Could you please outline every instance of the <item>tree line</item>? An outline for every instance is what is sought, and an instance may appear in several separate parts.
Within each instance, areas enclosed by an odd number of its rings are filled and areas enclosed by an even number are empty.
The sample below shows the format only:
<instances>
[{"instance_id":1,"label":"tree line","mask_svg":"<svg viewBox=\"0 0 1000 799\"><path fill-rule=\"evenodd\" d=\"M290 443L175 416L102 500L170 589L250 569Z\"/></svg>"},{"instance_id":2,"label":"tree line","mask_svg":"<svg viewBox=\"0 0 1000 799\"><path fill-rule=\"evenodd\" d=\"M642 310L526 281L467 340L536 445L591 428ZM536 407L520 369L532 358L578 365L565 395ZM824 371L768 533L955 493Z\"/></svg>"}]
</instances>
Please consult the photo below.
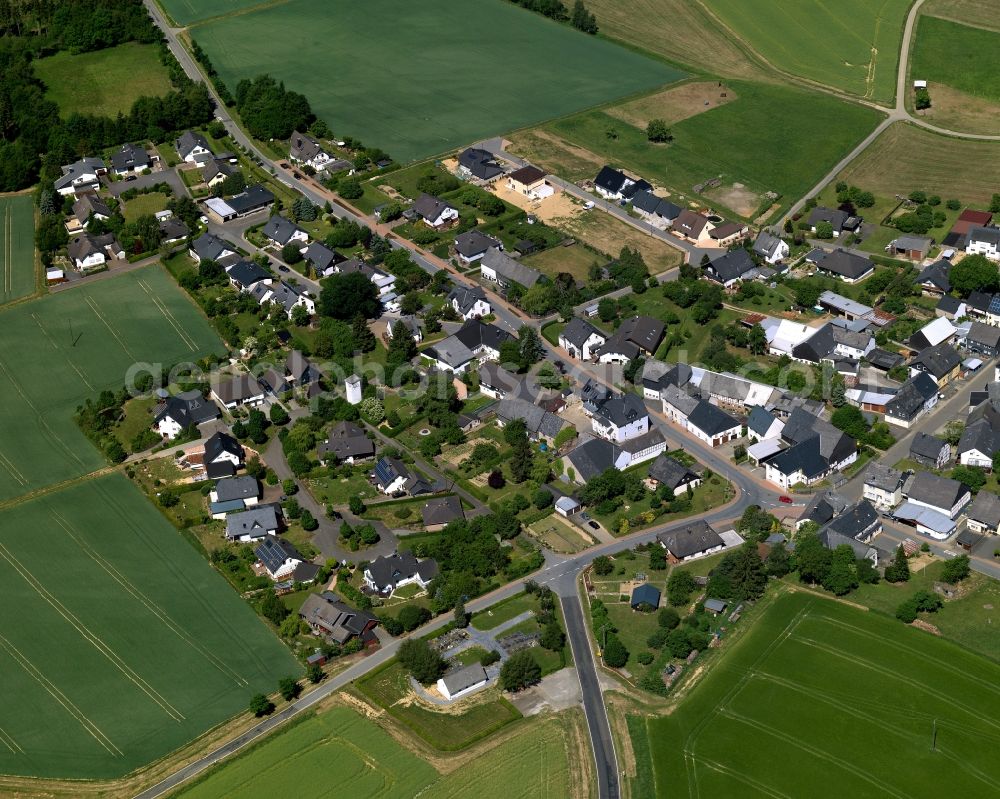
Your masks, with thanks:
<instances>
[{"instance_id":1,"label":"tree line","mask_svg":"<svg viewBox=\"0 0 1000 799\"><path fill-rule=\"evenodd\" d=\"M575 0L572 11L568 10L560 0L510 0L515 4L560 22L567 22L577 29L592 35L598 33L598 26L595 15L589 11L581 0Z\"/></svg>"}]
</instances>

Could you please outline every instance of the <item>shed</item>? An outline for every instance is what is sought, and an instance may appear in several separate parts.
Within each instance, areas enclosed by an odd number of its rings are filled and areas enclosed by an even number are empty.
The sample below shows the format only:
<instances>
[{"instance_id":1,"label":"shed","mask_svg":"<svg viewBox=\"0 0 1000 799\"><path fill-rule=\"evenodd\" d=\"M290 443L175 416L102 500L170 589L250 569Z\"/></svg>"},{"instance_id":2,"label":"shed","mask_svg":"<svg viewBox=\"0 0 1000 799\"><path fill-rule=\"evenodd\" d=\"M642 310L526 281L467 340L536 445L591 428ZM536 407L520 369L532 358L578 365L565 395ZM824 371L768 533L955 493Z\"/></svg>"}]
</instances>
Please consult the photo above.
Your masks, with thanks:
<instances>
[{"instance_id":1,"label":"shed","mask_svg":"<svg viewBox=\"0 0 1000 799\"><path fill-rule=\"evenodd\" d=\"M660 602L661 592L655 587L649 583L645 583L636 587L631 594L630 605L633 610L643 605L648 605L654 609L658 607Z\"/></svg>"},{"instance_id":2,"label":"shed","mask_svg":"<svg viewBox=\"0 0 1000 799\"><path fill-rule=\"evenodd\" d=\"M713 599L708 599L703 603L706 610L716 614L716 615L725 611L727 604L724 600L711 598Z\"/></svg>"},{"instance_id":3,"label":"shed","mask_svg":"<svg viewBox=\"0 0 1000 799\"><path fill-rule=\"evenodd\" d=\"M581 506L577 500L569 496L563 496L555 501L555 508L558 513L565 517L567 517L577 512Z\"/></svg>"}]
</instances>

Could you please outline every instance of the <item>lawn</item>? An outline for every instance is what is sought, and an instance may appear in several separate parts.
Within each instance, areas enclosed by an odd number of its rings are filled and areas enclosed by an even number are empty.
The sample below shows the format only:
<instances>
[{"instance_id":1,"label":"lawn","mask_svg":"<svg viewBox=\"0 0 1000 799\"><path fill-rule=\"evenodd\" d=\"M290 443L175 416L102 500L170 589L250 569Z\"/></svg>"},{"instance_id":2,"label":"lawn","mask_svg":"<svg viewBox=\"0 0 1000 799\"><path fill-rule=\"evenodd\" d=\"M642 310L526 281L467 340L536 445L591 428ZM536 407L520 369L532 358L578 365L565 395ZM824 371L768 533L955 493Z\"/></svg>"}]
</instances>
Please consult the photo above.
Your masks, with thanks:
<instances>
[{"instance_id":1,"label":"lawn","mask_svg":"<svg viewBox=\"0 0 1000 799\"><path fill-rule=\"evenodd\" d=\"M161 64L157 45L129 42L118 46L74 55L66 51L34 61L35 72L46 86L46 97L57 103L64 117L74 113L96 115L114 118L119 113L128 113L135 101L141 97L161 96L170 91L171 85L166 67Z\"/></svg>"},{"instance_id":2,"label":"lawn","mask_svg":"<svg viewBox=\"0 0 1000 799\"><path fill-rule=\"evenodd\" d=\"M681 201L696 185L713 178L721 177L724 187L740 182L752 196L735 209L735 201L715 193L705 201L750 219L766 209L766 200L753 201L752 195L772 191L782 195L779 204L783 207L805 194L827 170L878 123L878 112L825 95L782 86L732 82L727 86L737 93L739 99L686 118L671 127L673 141L667 145L649 143L644 131L599 109L554 121L543 129L608 161L634 171L652 183L666 186L679 193Z\"/></svg>"},{"instance_id":3,"label":"lawn","mask_svg":"<svg viewBox=\"0 0 1000 799\"><path fill-rule=\"evenodd\" d=\"M536 610L538 603L534 596L524 593L520 593L487 609L473 615L471 621L473 627L485 631L491 630L515 617L529 610Z\"/></svg>"},{"instance_id":4,"label":"lawn","mask_svg":"<svg viewBox=\"0 0 1000 799\"><path fill-rule=\"evenodd\" d=\"M152 192L138 195L132 199L124 202L123 215L127 222L131 222L143 215L154 215L158 212L165 210L170 197L160 192Z\"/></svg>"},{"instance_id":5,"label":"lawn","mask_svg":"<svg viewBox=\"0 0 1000 799\"><path fill-rule=\"evenodd\" d=\"M340 135L352 134L384 149L403 162L447 152L467 143L669 83L683 76L679 71L606 40L588 36L502 0L468 0L458 12L450 0L433 0L417 5L401 0L388 0L375 4L293 0L196 26L191 33L208 54L218 72L232 89L240 79L267 73L308 97L314 111ZM488 31L488 45L456 48L456 42L468 41L469 31ZM414 53L419 53L419 68L414 68Z\"/></svg>"},{"instance_id":6,"label":"lawn","mask_svg":"<svg viewBox=\"0 0 1000 799\"><path fill-rule=\"evenodd\" d=\"M34 204L30 195L0 197L0 266L2 266L2 284L0 284L0 304L32 294L36 287L34 252Z\"/></svg>"},{"instance_id":7,"label":"lawn","mask_svg":"<svg viewBox=\"0 0 1000 799\"><path fill-rule=\"evenodd\" d=\"M0 416L0 499L23 495L31 490L90 472L105 465L103 456L82 434L71 417L78 405L105 389L117 389L125 384L129 368L136 364L161 364L165 369L181 361L191 361L223 348L207 320L161 267L150 267L25 303L0 312L0 380L5 390L4 413Z\"/></svg>"},{"instance_id":8,"label":"lawn","mask_svg":"<svg viewBox=\"0 0 1000 799\"><path fill-rule=\"evenodd\" d=\"M103 779L121 776L180 747L222 721L245 710L251 694L274 690L278 678L302 669L253 612L124 477L109 475L6 509L0 518L0 577L5 587L5 616L0 628L0 664L8 689L2 736L17 745L0 747L0 773L52 778Z\"/></svg>"},{"instance_id":9,"label":"lawn","mask_svg":"<svg viewBox=\"0 0 1000 799\"><path fill-rule=\"evenodd\" d=\"M875 4L869 0L842 0L833 6L818 0L798 0L792 3L775 3L764 0L707 0L706 4L737 35L778 69L882 103L892 103L895 93L898 60L904 22L912 0L884 0Z\"/></svg>"},{"instance_id":10,"label":"lawn","mask_svg":"<svg viewBox=\"0 0 1000 799\"><path fill-rule=\"evenodd\" d=\"M935 82L945 84L972 96L1000 102L1000 76L994 66L1000 61L1000 33L969 26L932 16L920 15L912 55L911 77L928 81L932 99Z\"/></svg>"},{"instance_id":11,"label":"lawn","mask_svg":"<svg viewBox=\"0 0 1000 799\"><path fill-rule=\"evenodd\" d=\"M855 796L936 797L942 795L990 796L1000 787L1000 767L983 740L993 740L997 733L996 715L1000 710L999 667L994 663L892 619L803 593L779 597L745 636L734 644L672 714L630 725L640 752L650 750L656 795L676 797L717 796L834 797ZM637 769L648 774L648 762Z\"/></svg>"}]
</instances>

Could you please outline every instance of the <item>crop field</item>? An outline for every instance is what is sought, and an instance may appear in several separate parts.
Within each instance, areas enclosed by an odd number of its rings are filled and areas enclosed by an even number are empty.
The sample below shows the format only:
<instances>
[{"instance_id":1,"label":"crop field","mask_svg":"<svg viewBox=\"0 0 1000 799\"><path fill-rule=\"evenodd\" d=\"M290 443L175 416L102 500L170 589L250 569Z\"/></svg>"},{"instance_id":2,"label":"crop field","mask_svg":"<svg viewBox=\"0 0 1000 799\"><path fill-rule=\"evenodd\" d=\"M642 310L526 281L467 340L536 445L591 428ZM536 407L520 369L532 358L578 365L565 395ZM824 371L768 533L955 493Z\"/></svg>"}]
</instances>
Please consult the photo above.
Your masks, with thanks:
<instances>
[{"instance_id":1,"label":"crop field","mask_svg":"<svg viewBox=\"0 0 1000 799\"><path fill-rule=\"evenodd\" d=\"M945 199L953 197L974 205L988 204L1000 183L1000 142L965 140L947 137L904 123L896 123L890 127L850 164L837 178L883 196L906 195L917 189L936 194ZM886 169L885 164L892 164L892 169Z\"/></svg>"},{"instance_id":2,"label":"crop field","mask_svg":"<svg viewBox=\"0 0 1000 799\"><path fill-rule=\"evenodd\" d=\"M47 87L46 96L58 105L63 115L78 113L114 117L120 112L127 113L140 96L161 96L171 89L168 72L160 62L157 45L130 42L110 48L79 54L72 54L66 51L34 61L35 72Z\"/></svg>"},{"instance_id":3,"label":"crop field","mask_svg":"<svg viewBox=\"0 0 1000 799\"><path fill-rule=\"evenodd\" d=\"M705 0L707 5L729 28L778 69L873 100L888 103L894 98L899 53L904 22L912 0L842 0L834 5L818 0L797 0L791 3L775 3L768 0Z\"/></svg>"},{"instance_id":4,"label":"crop field","mask_svg":"<svg viewBox=\"0 0 1000 799\"><path fill-rule=\"evenodd\" d=\"M1000 101L1000 76L995 65L1000 62L1000 33L921 14L918 21L912 56L911 78L928 80L933 104L935 83L940 83L964 92L972 98L981 98L996 102Z\"/></svg>"},{"instance_id":5,"label":"crop field","mask_svg":"<svg viewBox=\"0 0 1000 799\"><path fill-rule=\"evenodd\" d=\"M466 0L459 9L451 0L431 0L419 4L398 0L364 4L323 0L295 0L207 22L191 30L230 89L241 79L268 73L309 98L314 111L340 135L354 135L404 161L440 154L464 144L676 81L683 76L679 71L603 39L591 37L502 0ZM454 43L467 40L471 31L489 31L481 46L460 49Z\"/></svg>"},{"instance_id":6,"label":"crop field","mask_svg":"<svg viewBox=\"0 0 1000 799\"><path fill-rule=\"evenodd\" d=\"M72 417L77 406L105 389L117 389L125 384L127 371L133 364L148 362L169 366L182 361L193 361L222 346L203 315L160 266L131 272L0 311L0 382L4 395L4 411L0 416L0 499L7 499L90 472L105 465L102 455L79 430Z\"/></svg>"},{"instance_id":7,"label":"crop field","mask_svg":"<svg viewBox=\"0 0 1000 799\"><path fill-rule=\"evenodd\" d=\"M0 288L0 304L33 294L36 286L34 263L34 210L33 201L30 195L0 197Z\"/></svg>"},{"instance_id":8,"label":"crop field","mask_svg":"<svg viewBox=\"0 0 1000 799\"><path fill-rule=\"evenodd\" d=\"M159 4L173 20L177 25L182 26L214 17L243 11L266 2L268 0L158 0Z\"/></svg>"},{"instance_id":9,"label":"crop field","mask_svg":"<svg viewBox=\"0 0 1000 799\"><path fill-rule=\"evenodd\" d=\"M779 202L785 206L805 193L841 157L874 127L879 119L876 111L820 94L784 87L739 82L731 85L739 99L686 118L671 127L673 141L666 145L649 143L644 131L600 109L553 121L542 129L611 163L633 170L654 184L670 187L684 196L697 184L721 176L724 184L739 183L756 195L771 190L783 195ZM745 217L753 215L753 210L730 208L732 212ZM522 147L517 151L529 158L534 154ZM591 165L591 178L598 170Z\"/></svg>"},{"instance_id":10,"label":"crop field","mask_svg":"<svg viewBox=\"0 0 1000 799\"><path fill-rule=\"evenodd\" d=\"M631 725L638 752L650 751L656 795L676 797L829 797L860 796L930 799L943 795L985 796L1000 793L1000 767L993 753L1000 736L1000 666L953 644L886 617L801 593L779 597L748 635L734 646L671 715ZM649 772L649 763L642 763L638 773Z\"/></svg>"},{"instance_id":11,"label":"crop field","mask_svg":"<svg viewBox=\"0 0 1000 799\"><path fill-rule=\"evenodd\" d=\"M0 725L0 773L55 778L98 779L120 776L181 746L218 723L244 710L253 693L273 690L278 678L302 669L251 610L123 476L102 477L5 509L0 518L0 579L4 586L4 615L0 627L0 666L5 680L5 708Z\"/></svg>"},{"instance_id":12,"label":"crop field","mask_svg":"<svg viewBox=\"0 0 1000 799\"><path fill-rule=\"evenodd\" d=\"M927 0L921 8L921 13L952 20L974 26L1000 31L1000 21L996 14L996 6L994 0Z\"/></svg>"}]
</instances>

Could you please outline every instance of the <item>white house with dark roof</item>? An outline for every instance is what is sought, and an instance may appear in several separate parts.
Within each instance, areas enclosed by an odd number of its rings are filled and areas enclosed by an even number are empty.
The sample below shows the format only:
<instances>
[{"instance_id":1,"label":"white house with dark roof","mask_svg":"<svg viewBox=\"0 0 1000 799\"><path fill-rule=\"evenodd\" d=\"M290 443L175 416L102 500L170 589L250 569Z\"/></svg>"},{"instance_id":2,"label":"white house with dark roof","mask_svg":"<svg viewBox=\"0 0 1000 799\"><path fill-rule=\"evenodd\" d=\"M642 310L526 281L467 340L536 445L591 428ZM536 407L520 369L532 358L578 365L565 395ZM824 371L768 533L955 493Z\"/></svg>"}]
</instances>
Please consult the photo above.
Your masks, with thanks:
<instances>
[{"instance_id":1,"label":"white house with dark roof","mask_svg":"<svg viewBox=\"0 0 1000 799\"><path fill-rule=\"evenodd\" d=\"M242 405L253 407L261 405L265 399L265 392L256 379L251 374L240 374L226 378L220 378L213 383L211 396L225 408L231 410Z\"/></svg>"},{"instance_id":2,"label":"white house with dark roof","mask_svg":"<svg viewBox=\"0 0 1000 799\"><path fill-rule=\"evenodd\" d=\"M242 259L226 266L225 271L231 286L241 292L250 292L256 285L261 283L269 285L273 282L273 277L270 272L255 262Z\"/></svg>"},{"instance_id":3,"label":"white house with dark roof","mask_svg":"<svg viewBox=\"0 0 1000 799\"><path fill-rule=\"evenodd\" d=\"M198 133L189 130L184 132L175 140L175 148L181 160L191 163L204 164L214 157L206 138Z\"/></svg>"},{"instance_id":4,"label":"white house with dark roof","mask_svg":"<svg viewBox=\"0 0 1000 799\"><path fill-rule=\"evenodd\" d=\"M254 551L262 568L273 581L279 581L292 576L299 565L307 562L304 557L291 542L274 536L265 536Z\"/></svg>"},{"instance_id":5,"label":"white house with dark roof","mask_svg":"<svg viewBox=\"0 0 1000 799\"><path fill-rule=\"evenodd\" d=\"M167 397L154 409L153 425L159 434L171 440L175 438L186 428L200 425L220 417L221 413L214 401L204 398L199 390L192 390Z\"/></svg>"},{"instance_id":6,"label":"white house with dark roof","mask_svg":"<svg viewBox=\"0 0 1000 799\"><path fill-rule=\"evenodd\" d=\"M491 313L492 308L483 289L477 286L470 286L460 285L452 289L447 298L455 312L464 320L479 319Z\"/></svg>"},{"instance_id":7,"label":"white house with dark roof","mask_svg":"<svg viewBox=\"0 0 1000 799\"><path fill-rule=\"evenodd\" d=\"M643 401L637 394L626 393L608 399L598 408L591 418L592 428L596 435L614 442L620 442L643 435L650 430L649 414Z\"/></svg>"},{"instance_id":8,"label":"white house with dark roof","mask_svg":"<svg viewBox=\"0 0 1000 799\"><path fill-rule=\"evenodd\" d=\"M790 252L790 247L783 239L763 229L759 234L754 244L753 249L755 253L761 257L764 261L773 266L779 263L789 256Z\"/></svg>"},{"instance_id":9,"label":"white house with dark roof","mask_svg":"<svg viewBox=\"0 0 1000 799\"><path fill-rule=\"evenodd\" d=\"M717 447L736 439L742 435L742 424L739 420L707 401L699 400L695 408L691 411L686 420L686 429L696 437L713 447Z\"/></svg>"},{"instance_id":10,"label":"white house with dark roof","mask_svg":"<svg viewBox=\"0 0 1000 799\"><path fill-rule=\"evenodd\" d=\"M671 490L674 496L682 496L690 489L696 488L703 482L699 475L669 455L660 454L649 467L647 480L655 487L665 486Z\"/></svg>"},{"instance_id":11,"label":"white house with dark roof","mask_svg":"<svg viewBox=\"0 0 1000 799\"><path fill-rule=\"evenodd\" d=\"M665 324L660 320L647 316L636 316L624 320L604 344L597 347L594 353L600 363L613 363L626 364L641 354L653 356L662 341L665 333Z\"/></svg>"},{"instance_id":12,"label":"white house with dark roof","mask_svg":"<svg viewBox=\"0 0 1000 799\"><path fill-rule=\"evenodd\" d=\"M974 532L984 534L996 535L1000 526L1000 498L994 493L987 491L981 491L966 511L967 527Z\"/></svg>"},{"instance_id":13,"label":"white house with dark roof","mask_svg":"<svg viewBox=\"0 0 1000 799\"><path fill-rule=\"evenodd\" d=\"M110 157L111 169L118 175L132 174L148 169L152 166L153 160L144 147L130 143L126 143Z\"/></svg>"},{"instance_id":14,"label":"white house with dark roof","mask_svg":"<svg viewBox=\"0 0 1000 799\"><path fill-rule=\"evenodd\" d=\"M430 557L419 561L410 551L388 556L380 556L371 561L364 571L363 578L365 585L380 595L388 595L398 588L410 584L415 584L425 589L439 572L438 563Z\"/></svg>"},{"instance_id":15,"label":"white house with dark roof","mask_svg":"<svg viewBox=\"0 0 1000 799\"><path fill-rule=\"evenodd\" d=\"M662 230L671 226L682 210L679 206L654 194L648 190L643 190L635 193L631 199L632 209L649 224L654 227Z\"/></svg>"},{"instance_id":16,"label":"white house with dark roof","mask_svg":"<svg viewBox=\"0 0 1000 799\"><path fill-rule=\"evenodd\" d=\"M725 544L722 538L712 527L702 520L692 520L679 529L659 533L656 537L657 542L666 550L668 559L671 563L675 564L688 561L720 551L724 548Z\"/></svg>"},{"instance_id":17,"label":"white house with dark roof","mask_svg":"<svg viewBox=\"0 0 1000 799\"><path fill-rule=\"evenodd\" d=\"M956 480L942 477L929 472L918 472L909 478L903 488L903 495L908 504L929 509L954 520L971 499L971 492L968 487Z\"/></svg>"},{"instance_id":18,"label":"white house with dark roof","mask_svg":"<svg viewBox=\"0 0 1000 799\"><path fill-rule=\"evenodd\" d=\"M466 695L488 684L488 677L486 671L482 665L477 662L449 672L437 680L436 686L438 690L445 699L451 701Z\"/></svg>"},{"instance_id":19,"label":"white house with dark roof","mask_svg":"<svg viewBox=\"0 0 1000 799\"><path fill-rule=\"evenodd\" d=\"M904 475L900 471L878 463L872 463L866 473L862 496L876 507L885 510L896 507L902 500L902 489L904 481Z\"/></svg>"},{"instance_id":20,"label":"white house with dark roof","mask_svg":"<svg viewBox=\"0 0 1000 799\"><path fill-rule=\"evenodd\" d=\"M817 271L838 278L846 283L851 284L862 281L873 274L875 266L873 262L866 257L839 248L830 252L815 250L807 256L807 260L811 261L816 264Z\"/></svg>"},{"instance_id":21,"label":"white house with dark roof","mask_svg":"<svg viewBox=\"0 0 1000 799\"><path fill-rule=\"evenodd\" d=\"M1000 260L1000 227L990 226L977 226L970 229L968 233L965 250L966 254L975 255L982 255L992 260Z\"/></svg>"},{"instance_id":22,"label":"white house with dark roof","mask_svg":"<svg viewBox=\"0 0 1000 799\"><path fill-rule=\"evenodd\" d=\"M860 218L852 216L843 210L817 207L811 211L807 221L812 233L816 233L818 224L826 222L831 225L834 238L838 238L845 229L849 232L857 229L861 222Z\"/></svg>"},{"instance_id":23,"label":"white house with dark roof","mask_svg":"<svg viewBox=\"0 0 1000 799\"><path fill-rule=\"evenodd\" d=\"M741 281L757 274L757 268L747 251L743 248L739 248L720 255L710 261L704 268L704 274L708 279L720 284L725 288L729 289Z\"/></svg>"},{"instance_id":24,"label":"white house with dark roof","mask_svg":"<svg viewBox=\"0 0 1000 799\"><path fill-rule=\"evenodd\" d=\"M459 218L459 212L456 208L434 196L425 193L421 195L413 205L413 210L427 226L437 230L446 229L456 223Z\"/></svg>"},{"instance_id":25,"label":"white house with dark roof","mask_svg":"<svg viewBox=\"0 0 1000 799\"><path fill-rule=\"evenodd\" d=\"M460 153L458 159L458 171L461 176L485 182L491 181L503 174L504 170L497 162L492 153L483 149L469 147Z\"/></svg>"},{"instance_id":26,"label":"white house with dark roof","mask_svg":"<svg viewBox=\"0 0 1000 799\"><path fill-rule=\"evenodd\" d=\"M612 167L605 165L598 173L593 182L595 192L604 199L615 201L625 199L627 190L638 182L627 176L621 171Z\"/></svg>"},{"instance_id":27,"label":"white house with dark roof","mask_svg":"<svg viewBox=\"0 0 1000 799\"><path fill-rule=\"evenodd\" d=\"M61 166L62 175L54 181L54 188L59 194L64 196L80 194L89 191L95 191L100 188L100 176L107 174L107 168L103 159L91 157L85 157L72 164Z\"/></svg>"},{"instance_id":28,"label":"white house with dark roof","mask_svg":"<svg viewBox=\"0 0 1000 799\"><path fill-rule=\"evenodd\" d=\"M263 539L267 536L276 536L280 528L277 512L273 505L263 505L240 512L227 514L225 536L229 541L251 542Z\"/></svg>"},{"instance_id":29,"label":"white house with dark roof","mask_svg":"<svg viewBox=\"0 0 1000 799\"><path fill-rule=\"evenodd\" d=\"M495 247L490 247L480 260L480 271L483 278L495 283L500 287L506 289L511 283L515 283L527 289L535 285L542 277L541 273L520 263Z\"/></svg>"},{"instance_id":30,"label":"white house with dark roof","mask_svg":"<svg viewBox=\"0 0 1000 799\"><path fill-rule=\"evenodd\" d=\"M559 344L567 353L572 358L588 361L594 357L594 350L607 342L607 336L590 323L578 317L573 317L559 335Z\"/></svg>"},{"instance_id":31,"label":"white house with dark roof","mask_svg":"<svg viewBox=\"0 0 1000 799\"><path fill-rule=\"evenodd\" d=\"M301 244L303 247L309 243L309 234L303 229L278 213L268 219L261 231L264 236L279 248L291 243Z\"/></svg>"},{"instance_id":32,"label":"white house with dark roof","mask_svg":"<svg viewBox=\"0 0 1000 799\"><path fill-rule=\"evenodd\" d=\"M192 242L188 252L190 257L196 262L206 260L219 262L229 257L236 255L235 245L230 244L224 240L210 233L206 232Z\"/></svg>"},{"instance_id":33,"label":"white house with dark roof","mask_svg":"<svg viewBox=\"0 0 1000 799\"><path fill-rule=\"evenodd\" d=\"M327 153L318 141L295 130L290 137L289 152L289 157L291 161L308 165L317 171L322 171L333 160L331 155Z\"/></svg>"},{"instance_id":34,"label":"white house with dark roof","mask_svg":"<svg viewBox=\"0 0 1000 799\"><path fill-rule=\"evenodd\" d=\"M455 237L454 248L460 262L467 265L483 258L489 249L494 248L503 250L502 242L474 228Z\"/></svg>"}]
</instances>

